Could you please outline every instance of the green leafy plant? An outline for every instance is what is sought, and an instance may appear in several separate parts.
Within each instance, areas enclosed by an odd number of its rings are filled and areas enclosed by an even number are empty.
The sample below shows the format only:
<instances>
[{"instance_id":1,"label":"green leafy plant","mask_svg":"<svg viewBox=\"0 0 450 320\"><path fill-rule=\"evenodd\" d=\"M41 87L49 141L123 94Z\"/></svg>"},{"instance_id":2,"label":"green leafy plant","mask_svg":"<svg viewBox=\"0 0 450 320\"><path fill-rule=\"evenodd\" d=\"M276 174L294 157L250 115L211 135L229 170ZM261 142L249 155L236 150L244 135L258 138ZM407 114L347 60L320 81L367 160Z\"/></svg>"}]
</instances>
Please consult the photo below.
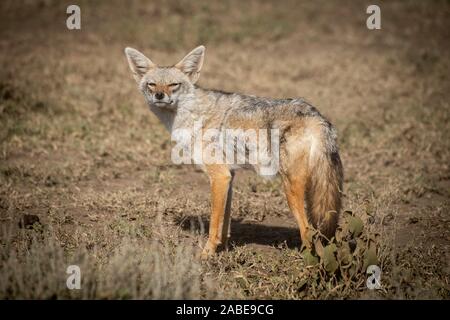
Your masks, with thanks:
<instances>
[{"instance_id":1,"label":"green leafy plant","mask_svg":"<svg viewBox=\"0 0 450 320\"><path fill-rule=\"evenodd\" d=\"M379 263L377 255L377 234L374 234L365 229L362 219L350 211L344 211L342 222L337 230L335 235L332 239L328 239L318 230L312 230L311 237L312 248L304 248L301 254L306 265L318 268L324 279L329 279L344 280L345 283L358 282L365 278L364 274L369 265L376 265Z\"/></svg>"}]
</instances>

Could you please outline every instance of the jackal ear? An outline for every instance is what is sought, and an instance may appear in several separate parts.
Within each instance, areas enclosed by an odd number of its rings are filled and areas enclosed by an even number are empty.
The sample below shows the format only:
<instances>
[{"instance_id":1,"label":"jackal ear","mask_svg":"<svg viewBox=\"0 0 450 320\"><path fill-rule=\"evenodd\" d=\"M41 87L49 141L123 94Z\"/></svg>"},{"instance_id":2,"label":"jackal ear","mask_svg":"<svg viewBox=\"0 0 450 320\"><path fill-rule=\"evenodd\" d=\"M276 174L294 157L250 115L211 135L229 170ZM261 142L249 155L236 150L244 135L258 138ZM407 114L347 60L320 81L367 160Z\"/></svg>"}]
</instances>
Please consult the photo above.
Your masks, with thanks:
<instances>
[{"instance_id":1,"label":"jackal ear","mask_svg":"<svg viewBox=\"0 0 450 320\"><path fill-rule=\"evenodd\" d=\"M144 74L151 68L156 66L155 64L143 54L137 50L132 48L128 47L124 49L131 70L136 81L139 82Z\"/></svg>"},{"instance_id":2,"label":"jackal ear","mask_svg":"<svg viewBox=\"0 0 450 320\"><path fill-rule=\"evenodd\" d=\"M205 49L206 48L202 45L196 48L189 53L179 62L175 66L188 76L191 82L194 83L198 80L203 63L204 59Z\"/></svg>"}]
</instances>

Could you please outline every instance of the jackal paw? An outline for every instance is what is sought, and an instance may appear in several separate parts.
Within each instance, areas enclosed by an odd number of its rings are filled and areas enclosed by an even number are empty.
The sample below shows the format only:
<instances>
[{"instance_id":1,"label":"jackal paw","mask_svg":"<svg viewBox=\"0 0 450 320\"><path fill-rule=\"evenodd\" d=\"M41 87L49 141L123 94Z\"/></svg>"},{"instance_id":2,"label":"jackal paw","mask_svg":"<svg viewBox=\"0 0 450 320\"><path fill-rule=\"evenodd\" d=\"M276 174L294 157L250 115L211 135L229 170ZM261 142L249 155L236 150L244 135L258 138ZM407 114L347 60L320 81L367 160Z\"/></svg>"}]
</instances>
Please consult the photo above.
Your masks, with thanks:
<instances>
[{"instance_id":1,"label":"jackal paw","mask_svg":"<svg viewBox=\"0 0 450 320\"><path fill-rule=\"evenodd\" d=\"M208 240L201 254L201 258L202 260L206 260L215 254L218 244L214 244L209 240Z\"/></svg>"}]
</instances>

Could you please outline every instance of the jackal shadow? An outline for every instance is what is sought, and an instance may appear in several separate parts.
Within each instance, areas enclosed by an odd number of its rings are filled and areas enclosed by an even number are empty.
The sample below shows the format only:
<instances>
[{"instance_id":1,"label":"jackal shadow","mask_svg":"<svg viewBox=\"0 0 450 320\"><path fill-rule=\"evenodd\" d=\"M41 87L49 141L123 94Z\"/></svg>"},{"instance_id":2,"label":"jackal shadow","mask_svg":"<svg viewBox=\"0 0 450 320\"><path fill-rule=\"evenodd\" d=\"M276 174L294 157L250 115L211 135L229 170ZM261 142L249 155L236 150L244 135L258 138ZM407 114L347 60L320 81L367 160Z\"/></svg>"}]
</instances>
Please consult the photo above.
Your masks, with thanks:
<instances>
[{"instance_id":1,"label":"jackal shadow","mask_svg":"<svg viewBox=\"0 0 450 320\"><path fill-rule=\"evenodd\" d=\"M231 228L230 249L234 246L242 246L246 244L257 244L277 247L284 244L287 248L300 248L301 244L299 230L295 228L288 227L267 225L262 223L245 221L238 219L231 219ZM209 221L206 217L200 216L184 216L175 222L185 231L197 234L208 234L209 225Z\"/></svg>"}]
</instances>

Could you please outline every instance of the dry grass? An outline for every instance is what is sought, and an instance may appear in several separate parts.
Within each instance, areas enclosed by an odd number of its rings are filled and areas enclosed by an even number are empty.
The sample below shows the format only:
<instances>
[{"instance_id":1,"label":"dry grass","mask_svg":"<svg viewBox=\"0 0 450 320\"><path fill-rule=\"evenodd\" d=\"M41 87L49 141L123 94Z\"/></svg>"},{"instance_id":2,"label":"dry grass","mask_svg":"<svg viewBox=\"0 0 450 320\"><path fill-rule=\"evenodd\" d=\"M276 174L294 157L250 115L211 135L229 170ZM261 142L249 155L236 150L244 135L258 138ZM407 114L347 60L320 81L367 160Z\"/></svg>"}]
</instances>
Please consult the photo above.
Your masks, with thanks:
<instances>
[{"instance_id":1,"label":"dry grass","mask_svg":"<svg viewBox=\"0 0 450 320\"><path fill-rule=\"evenodd\" d=\"M195 248L191 243L174 239L164 227L155 227L153 237L144 237L142 228L134 229L134 226L126 226L126 231L120 232L112 228L98 230L89 235L76 228L72 233L58 234L57 230L49 230L36 222L28 231L15 233L3 229L0 257L2 262L0 270L2 274L0 285L0 297L20 299L66 299L70 298L87 299L184 299L220 298L222 294L220 288L215 287L211 277L204 275ZM69 265L76 265L81 268L81 290L67 290L66 280L69 276L66 271ZM103 239L102 244L97 239ZM70 240L63 237L71 237Z\"/></svg>"},{"instance_id":2,"label":"dry grass","mask_svg":"<svg viewBox=\"0 0 450 320\"><path fill-rule=\"evenodd\" d=\"M304 2L288 1L282 5L271 1L165 1L159 4L137 1L96 4L82 0L82 31L68 31L64 26L67 3L56 1L17 2L5 0L0 6L0 62L3 67L0 76L0 298L263 298L286 299L347 298L449 298L450 107L448 2L392 1L382 4L382 31L368 31L365 26L367 2L343 1ZM290 214L278 180L264 181L247 172L238 173L232 210L232 249L201 265L197 256L206 236L209 207L208 179L192 167L170 164L170 137L144 105L128 70L122 48L133 45L161 64L173 63L201 42L208 48L201 85L273 97L303 96L315 104L337 126L345 173L345 208L365 223L360 239L376 239L376 254L382 270L382 290L368 291L362 266L366 250L356 250L351 259L359 270L350 276L339 259L339 272L328 273L323 260L311 267L299 250L298 230ZM68 264L78 264L82 271L82 290L70 291L65 286ZM38 216L40 222L25 228L17 226L25 214ZM335 243L342 249L351 239L345 237ZM348 226L342 218L342 230Z\"/></svg>"}]
</instances>

